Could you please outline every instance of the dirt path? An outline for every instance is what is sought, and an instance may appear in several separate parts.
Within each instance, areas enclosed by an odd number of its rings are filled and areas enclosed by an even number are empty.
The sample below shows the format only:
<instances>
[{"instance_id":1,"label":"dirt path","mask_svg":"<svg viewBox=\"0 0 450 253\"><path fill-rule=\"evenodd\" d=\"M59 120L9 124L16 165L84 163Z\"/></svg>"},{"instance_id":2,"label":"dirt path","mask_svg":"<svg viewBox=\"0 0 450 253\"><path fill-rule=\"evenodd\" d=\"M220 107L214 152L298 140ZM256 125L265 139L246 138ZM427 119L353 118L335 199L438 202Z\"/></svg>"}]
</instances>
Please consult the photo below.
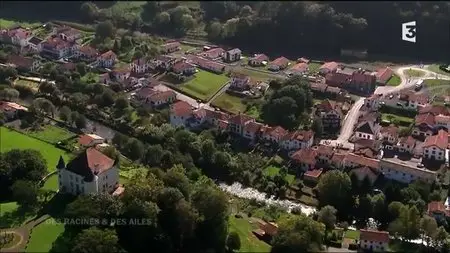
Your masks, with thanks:
<instances>
[{"instance_id":1,"label":"dirt path","mask_svg":"<svg viewBox=\"0 0 450 253\"><path fill-rule=\"evenodd\" d=\"M0 249L0 252L24 252L30 238L31 230L36 226L48 219L50 216L46 214L30 221L24 224L20 227L7 229L0 230L0 233L14 233L20 236L21 238L19 242L15 245L11 247L2 249Z\"/></svg>"}]
</instances>

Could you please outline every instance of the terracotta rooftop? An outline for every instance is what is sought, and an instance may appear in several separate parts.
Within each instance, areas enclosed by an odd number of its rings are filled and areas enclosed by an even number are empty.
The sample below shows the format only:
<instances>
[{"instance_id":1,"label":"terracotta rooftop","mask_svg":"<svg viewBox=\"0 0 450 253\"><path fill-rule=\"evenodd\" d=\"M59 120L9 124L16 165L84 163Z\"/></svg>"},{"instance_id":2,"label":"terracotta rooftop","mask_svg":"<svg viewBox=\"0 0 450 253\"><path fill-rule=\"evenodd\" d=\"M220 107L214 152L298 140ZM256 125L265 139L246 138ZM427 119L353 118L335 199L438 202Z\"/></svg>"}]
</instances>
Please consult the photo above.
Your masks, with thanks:
<instances>
[{"instance_id":1,"label":"terracotta rooftop","mask_svg":"<svg viewBox=\"0 0 450 253\"><path fill-rule=\"evenodd\" d=\"M98 51L94 48L90 46L87 45L83 46L78 50L85 55L90 56L96 56L98 55Z\"/></svg>"},{"instance_id":2,"label":"terracotta rooftop","mask_svg":"<svg viewBox=\"0 0 450 253\"><path fill-rule=\"evenodd\" d=\"M95 175L100 174L110 169L114 166L114 160L113 160L96 149L91 147L92 148L88 148L75 158L67 164L66 169L76 174L83 176L85 181L90 182L93 180Z\"/></svg>"},{"instance_id":3,"label":"terracotta rooftop","mask_svg":"<svg viewBox=\"0 0 450 253\"><path fill-rule=\"evenodd\" d=\"M392 77L393 73L392 69L388 68L390 67L384 67L386 68L379 69L376 74L377 80L378 78L381 82L385 82L387 81Z\"/></svg>"},{"instance_id":4,"label":"terracotta rooftop","mask_svg":"<svg viewBox=\"0 0 450 253\"><path fill-rule=\"evenodd\" d=\"M91 141L98 140L103 140L105 139L97 135L93 134L83 134L85 135L81 135L78 140L78 143L84 146L87 146L93 142Z\"/></svg>"},{"instance_id":5,"label":"terracotta rooftop","mask_svg":"<svg viewBox=\"0 0 450 253\"><path fill-rule=\"evenodd\" d=\"M361 229L360 232L360 241L366 240L368 241L377 242L388 243L390 238L389 237L389 233L385 231L367 230Z\"/></svg>"},{"instance_id":6,"label":"terracotta rooftop","mask_svg":"<svg viewBox=\"0 0 450 253\"><path fill-rule=\"evenodd\" d=\"M3 101L0 101L0 111L4 111L2 112L9 111L14 111L19 110L28 111L28 109L27 108L20 105L16 103Z\"/></svg>"},{"instance_id":7,"label":"terracotta rooftop","mask_svg":"<svg viewBox=\"0 0 450 253\"><path fill-rule=\"evenodd\" d=\"M100 55L99 58L104 59L113 59L117 58L117 55L112 51L110 50Z\"/></svg>"},{"instance_id":8,"label":"terracotta rooftop","mask_svg":"<svg viewBox=\"0 0 450 253\"><path fill-rule=\"evenodd\" d=\"M298 163L302 163L310 165L315 165L316 163L316 161L317 151L313 149L309 148L305 149L301 149L292 154L291 159L297 162Z\"/></svg>"},{"instance_id":9,"label":"terracotta rooftop","mask_svg":"<svg viewBox=\"0 0 450 253\"><path fill-rule=\"evenodd\" d=\"M149 100L155 102L163 101L167 101L168 99L172 97L176 97L176 93L175 92L171 90L167 90L167 91L156 92L152 94L149 96Z\"/></svg>"},{"instance_id":10,"label":"terracotta rooftop","mask_svg":"<svg viewBox=\"0 0 450 253\"><path fill-rule=\"evenodd\" d=\"M267 130L265 131L264 135L267 135L278 139L282 139L288 132L288 131L281 127L279 126L275 126L277 127L271 127Z\"/></svg>"},{"instance_id":11,"label":"terracotta rooftop","mask_svg":"<svg viewBox=\"0 0 450 253\"><path fill-rule=\"evenodd\" d=\"M327 69L331 71L337 69L339 65L337 64L339 63L333 62L327 62L323 64L320 68L321 69Z\"/></svg>"},{"instance_id":12,"label":"terracotta rooftop","mask_svg":"<svg viewBox=\"0 0 450 253\"><path fill-rule=\"evenodd\" d=\"M450 115L450 111L447 107L439 105L430 105L420 108L419 109L419 114L423 114L430 113L434 115L440 115L438 114L446 115Z\"/></svg>"},{"instance_id":13,"label":"terracotta rooftop","mask_svg":"<svg viewBox=\"0 0 450 253\"><path fill-rule=\"evenodd\" d=\"M178 101L170 106L171 114L173 114L180 117L183 116L185 116L186 117L191 115L193 111L193 110L192 106L188 103L184 101Z\"/></svg>"},{"instance_id":14,"label":"terracotta rooftop","mask_svg":"<svg viewBox=\"0 0 450 253\"><path fill-rule=\"evenodd\" d=\"M319 178L321 175L323 171L323 169L312 169L314 170L309 170L303 174L305 175L303 176L306 176L314 178Z\"/></svg>"},{"instance_id":15,"label":"terracotta rooftop","mask_svg":"<svg viewBox=\"0 0 450 253\"><path fill-rule=\"evenodd\" d=\"M258 62L267 61L269 60L268 56L267 56L264 54L258 54L254 57L250 58L250 60L256 61Z\"/></svg>"},{"instance_id":16,"label":"terracotta rooftop","mask_svg":"<svg viewBox=\"0 0 450 253\"><path fill-rule=\"evenodd\" d=\"M287 58L283 57L280 57L276 59L269 64L276 65L281 67L287 65L288 65L289 61Z\"/></svg>"},{"instance_id":17,"label":"terracotta rooftop","mask_svg":"<svg viewBox=\"0 0 450 253\"><path fill-rule=\"evenodd\" d=\"M308 68L308 64L306 63L300 62L302 63L298 63L296 64L291 68L288 70L295 71L299 71L303 72L307 71Z\"/></svg>"},{"instance_id":18,"label":"terracotta rooftop","mask_svg":"<svg viewBox=\"0 0 450 253\"><path fill-rule=\"evenodd\" d=\"M358 168L351 170L352 175L353 174L355 174L359 181L363 181L366 177L370 180L371 183L374 183L378 177L378 176L373 170L366 166Z\"/></svg>"},{"instance_id":19,"label":"terracotta rooftop","mask_svg":"<svg viewBox=\"0 0 450 253\"><path fill-rule=\"evenodd\" d=\"M447 132L443 130L439 130L437 135L432 136L428 136L425 141L423 145L424 148L430 147L434 146L444 150L448 147L448 134Z\"/></svg>"},{"instance_id":20,"label":"terracotta rooftop","mask_svg":"<svg viewBox=\"0 0 450 253\"><path fill-rule=\"evenodd\" d=\"M256 122L251 121L246 124L245 123L244 130L245 131L247 131L254 134L260 131L260 130L263 125L263 124Z\"/></svg>"},{"instance_id":21,"label":"terracotta rooftop","mask_svg":"<svg viewBox=\"0 0 450 253\"><path fill-rule=\"evenodd\" d=\"M399 144L402 144L407 145L411 147L415 145L416 144L416 140L411 136L406 136L408 137L403 137L399 139Z\"/></svg>"},{"instance_id":22,"label":"terracotta rooftop","mask_svg":"<svg viewBox=\"0 0 450 253\"><path fill-rule=\"evenodd\" d=\"M439 201L433 201L429 203L428 202L428 206L427 211L428 215L433 215L433 213L443 213L448 216L449 216L450 212L449 211L445 206L443 202Z\"/></svg>"},{"instance_id":23,"label":"terracotta rooftop","mask_svg":"<svg viewBox=\"0 0 450 253\"><path fill-rule=\"evenodd\" d=\"M243 126L249 121L253 121L255 120L251 117L247 115L243 114L240 114L232 116L229 118L229 122L233 124Z\"/></svg>"},{"instance_id":24,"label":"terracotta rooftop","mask_svg":"<svg viewBox=\"0 0 450 253\"><path fill-rule=\"evenodd\" d=\"M363 166L366 166L373 169L379 169L380 167L379 161L375 159L368 158L351 153L349 153L345 158L345 162L351 162L351 163Z\"/></svg>"}]
</instances>

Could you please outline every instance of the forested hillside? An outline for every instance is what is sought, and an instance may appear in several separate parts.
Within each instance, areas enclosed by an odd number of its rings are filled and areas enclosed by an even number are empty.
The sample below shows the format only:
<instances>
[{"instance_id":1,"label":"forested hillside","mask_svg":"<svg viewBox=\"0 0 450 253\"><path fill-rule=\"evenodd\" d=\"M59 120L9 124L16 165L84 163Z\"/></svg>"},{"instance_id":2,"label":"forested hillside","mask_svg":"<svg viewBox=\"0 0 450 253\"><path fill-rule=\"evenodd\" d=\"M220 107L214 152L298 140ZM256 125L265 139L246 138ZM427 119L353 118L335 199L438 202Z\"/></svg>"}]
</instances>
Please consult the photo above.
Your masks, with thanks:
<instances>
[{"instance_id":1,"label":"forested hillside","mask_svg":"<svg viewBox=\"0 0 450 253\"><path fill-rule=\"evenodd\" d=\"M173 36L183 36L205 30L209 40L219 43L229 44L251 51L262 51L274 54L297 55L306 53L328 55L339 52L340 48L365 48L372 54L403 56L417 58L450 59L450 2L405 2L401 1L385 2L346 2L342 1L332 2L294 2L210 1L170 2L166 1L141 3L132 8L125 8L121 11L111 7L115 2L97 2L93 4L84 4L78 1L70 2L27 3L28 12L35 18L62 19L66 17L72 19L76 16L80 21L91 23L97 21L109 19L118 27ZM413 44L401 41L401 22L417 21L417 43ZM23 5L12 2L4 2L0 11L3 16L19 15L24 19ZM39 14L34 10L40 10Z\"/></svg>"}]
</instances>

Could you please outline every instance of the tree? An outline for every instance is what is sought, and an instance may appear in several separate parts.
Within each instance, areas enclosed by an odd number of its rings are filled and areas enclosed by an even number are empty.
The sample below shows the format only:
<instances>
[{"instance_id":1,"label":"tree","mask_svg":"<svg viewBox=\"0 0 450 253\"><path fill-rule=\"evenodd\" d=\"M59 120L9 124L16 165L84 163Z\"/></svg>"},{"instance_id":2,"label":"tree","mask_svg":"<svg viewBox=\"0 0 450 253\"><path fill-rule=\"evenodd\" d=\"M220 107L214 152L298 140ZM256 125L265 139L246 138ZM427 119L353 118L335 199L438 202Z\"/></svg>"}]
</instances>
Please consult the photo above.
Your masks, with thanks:
<instances>
[{"instance_id":1,"label":"tree","mask_svg":"<svg viewBox=\"0 0 450 253\"><path fill-rule=\"evenodd\" d=\"M98 8L94 3L90 2L86 2L82 4L80 10L81 8L81 13L83 17L84 20L90 22L94 21L98 16L98 12L99 12Z\"/></svg>"},{"instance_id":2,"label":"tree","mask_svg":"<svg viewBox=\"0 0 450 253\"><path fill-rule=\"evenodd\" d=\"M334 206L337 210L339 215L344 215L348 214L348 207L350 195L351 187L351 182L349 176L345 173L337 170L333 170L327 172L321 177L317 186L319 198L319 202L321 206L329 205Z\"/></svg>"},{"instance_id":3,"label":"tree","mask_svg":"<svg viewBox=\"0 0 450 253\"><path fill-rule=\"evenodd\" d=\"M433 242L433 244L437 246L438 249L442 248L447 242L449 236L447 232L443 226L440 226L436 231Z\"/></svg>"},{"instance_id":4,"label":"tree","mask_svg":"<svg viewBox=\"0 0 450 253\"><path fill-rule=\"evenodd\" d=\"M144 55L142 51L138 50L137 49L134 53L133 58L136 59L142 58Z\"/></svg>"},{"instance_id":5,"label":"tree","mask_svg":"<svg viewBox=\"0 0 450 253\"><path fill-rule=\"evenodd\" d=\"M288 129L292 129L298 126L297 111L298 113L299 109L294 99L290 97L282 97L271 100L263 106L263 117L270 123L275 125L279 125L283 127Z\"/></svg>"},{"instance_id":6,"label":"tree","mask_svg":"<svg viewBox=\"0 0 450 253\"><path fill-rule=\"evenodd\" d=\"M2 90L0 90L0 98L1 100L12 101L16 101L20 94L16 89L10 88L6 88Z\"/></svg>"},{"instance_id":7,"label":"tree","mask_svg":"<svg viewBox=\"0 0 450 253\"><path fill-rule=\"evenodd\" d=\"M232 251L236 251L240 249L241 247L241 243L239 235L238 236L237 232L233 231L234 232L230 232L227 238L227 242L226 243L228 250Z\"/></svg>"},{"instance_id":8,"label":"tree","mask_svg":"<svg viewBox=\"0 0 450 253\"><path fill-rule=\"evenodd\" d=\"M176 188L177 189L183 194L184 198L188 200L190 196L190 187L189 180L186 176L185 174L186 172L184 168L180 165L176 165L167 171L163 178L165 185Z\"/></svg>"},{"instance_id":9,"label":"tree","mask_svg":"<svg viewBox=\"0 0 450 253\"><path fill-rule=\"evenodd\" d=\"M124 148L126 152L125 152L128 157L133 160L138 160L142 158L145 151L145 149L142 143L138 140L134 138L131 138L128 142Z\"/></svg>"},{"instance_id":10,"label":"tree","mask_svg":"<svg viewBox=\"0 0 450 253\"><path fill-rule=\"evenodd\" d=\"M332 206L328 205L321 208L318 215L318 221L322 222L325 226L326 230L331 230L334 228L336 221L336 216L337 210Z\"/></svg>"},{"instance_id":11,"label":"tree","mask_svg":"<svg viewBox=\"0 0 450 253\"><path fill-rule=\"evenodd\" d=\"M245 5L241 10L239 15L242 17L246 17L252 15L253 10L252 9L249 5Z\"/></svg>"},{"instance_id":12,"label":"tree","mask_svg":"<svg viewBox=\"0 0 450 253\"><path fill-rule=\"evenodd\" d=\"M211 22L207 28L208 37L211 39L216 39L220 38L222 31L222 24L221 26L220 22L214 21L215 22Z\"/></svg>"},{"instance_id":13,"label":"tree","mask_svg":"<svg viewBox=\"0 0 450 253\"><path fill-rule=\"evenodd\" d=\"M126 148L125 147L125 145L129 142L129 138L126 136L118 132L116 132L112 140L112 143L118 147L120 149Z\"/></svg>"},{"instance_id":14,"label":"tree","mask_svg":"<svg viewBox=\"0 0 450 253\"><path fill-rule=\"evenodd\" d=\"M17 203L25 208L30 208L35 206L38 202L38 189L34 182L28 181L18 180L12 185L11 190L13 194L13 198L17 201Z\"/></svg>"},{"instance_id":15,"label":"tree","mask_svg":"<svg viewBox=\"0 0 450 253\"><path fill-rule=\"evenodd\" d=\"M315 117L312 124L312 130L314 131L315 137L316 135L318 139L319 138L322 136L323 132L323 128L322 119L318 117Z\"/></svg>"},{"instance_id":16,"label":"tree","mask_svg":"<svg viewBox=\"0 0 450 253\"><path fill-rule=\"evenodd\" d=\"M75 120L75 125L78 129L82 129L86 127L87 121L86 117L84 115L80 114L79 114L77 118Z\"/></svg>"},{"instance_id":17,"label":"tree","mask_svg":"<svg viewBox=\"0 0 450 253\"><path fill-rule=\"evenodd\" d=\"M155 19L157 24L160 26L164 26L170 23L171 19L171 17L169 13L167 12L160 12L156 17Z\"/></svg>"},{"instance_id":18,"label":"tree","mask_svg":"<svg viewBox=\"0 0 450 253\"><path fill-rule=\"evenodd\" d=\"M105 89L98 99L96 100L98 101L97 103L101 106L107 107L113 105L115 101L114 96L114 95L113 91L109 89Z\"/></svg>"},{"instance_id":19,"label":"tree","mask_svg":"<svg viewBox=\"0 0 450 253\"><path fill-rule=\"evenodd\" d=\"M96 227L92 227L82 231L77 237L74 241L74 246L73 244L72 252L83 252L87 253L102 252L118 252L120 248L118 241L119 241L118 237L114 230L107 229L103 230Z\"/></svg>"},{"instance_id":20,"label":"tree","mask_svg":"<svg viewBox=\"0 0 450 253\"><path fill-rule=\"evenodd\" d=\"M96 27L96 36L102 39L109 38L113 38L114 34L114 27L111 21L106 21L99 23Z\"/></svg>"},{"instance_id":21,"label":"tree","mask_svg":"<svg viewBox=\"0 0 450 253\"><path fill-rule=\"evenodd\" d=\"M115 106L118 110L122 111L127 108L129 107L129 103L128 100L124 97L120 97L116 99L114 107Z\"/></svg>"},{"instance_id":22,"label":"tree","mask_svg":"<svg viewBox=\"0 0 450 253\"><path fill-rule=\"evenodd\" d=\"M44 98L38 97L40 98L36 98L32 103L31 110L29 111L31 111L37 115L40 116L48 114L51 114L52 117L54 117L55 109L55 107L52 102Z\"/></svg>"},{"instance_id":23,"label":"tree","mask_svg":"<svg viewBox=\"0 0 450 253\"><path fill-rule=\"evenodd\" d=\"M77 63L76 68L77 72L82 76L86 75L87 73L87 67L85 63L83 62L79 62L81 63Z\"/></svg>"},{"instance_id":24,"label":"tree","mask_svg":"<svg viewBox=\"0 0 450 253\"><path fill-rule=\"evenodd\" d=\"M65 122L70 122L71 112L70 108L66 106L62 106L59 111L59 118Z\"/></svg>"},{"instance_id":25,"label":"tree","mask_svg":"<svg viewBox=\"0 0 450 253\"><path fill-rule=\"evenodd\" d=\"M320 249L323 242L323 239L325 227L320 223L315 221L311 218L301 215L287 215L278 222L278 232L273 238L271 243L272 245L272 252L277 253L281 252L285 253L306 252L311 250L316 251Z\"/></svg>"},{"instance_id":26,"label":"tree","mask_svg":"<svg viewBox=\"0 0 450 253\"><path fill-rule=\"evenodd\" d=\"M436 221L434 218L427 215L424 215L420 220L420 229L422 237L422 241L423 240L427 242L427 245L429 245L430 241L435 237L438 226Z\"/></svg>"},{"instance_id":27,"label":"tree","mask_svg":"<svg viewBox=\"0 0 450 253\"><path fill-rule=\"evenodd\" d=\"M114 42L113 51L118 53L119 52L120 52L121 45L120 41L116 39L115 41L114 39Z\"/></svg>"}]
</instances>

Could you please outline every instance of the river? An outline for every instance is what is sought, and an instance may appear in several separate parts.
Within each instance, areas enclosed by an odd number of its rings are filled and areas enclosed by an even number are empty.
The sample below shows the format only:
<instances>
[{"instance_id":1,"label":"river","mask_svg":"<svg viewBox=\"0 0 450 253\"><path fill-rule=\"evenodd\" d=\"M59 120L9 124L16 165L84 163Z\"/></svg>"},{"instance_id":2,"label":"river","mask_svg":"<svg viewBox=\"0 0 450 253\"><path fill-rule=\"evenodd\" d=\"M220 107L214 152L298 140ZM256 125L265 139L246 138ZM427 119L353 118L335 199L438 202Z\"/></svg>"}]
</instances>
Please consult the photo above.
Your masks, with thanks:
<instances>
[{"instance_id":1,"label":"river","mask_svg":"<svg viewBox=\"0 0 450 253\"><path fill-rule=\"evenodd\" d=\"M273 196L267 197L266 194L252 188L244 188L241 183L236 182L231 185L228 185L224 183L219 183L219 188L226 192L238 197L246 199L255 199L263 202L269 205L276 205L286 209L289 213L293 208L300 208L302 212L307 215L314 213L317 210L313 207L298 203L293 202L289 200L278 200Z\"/></svg>"}]
</instances>

